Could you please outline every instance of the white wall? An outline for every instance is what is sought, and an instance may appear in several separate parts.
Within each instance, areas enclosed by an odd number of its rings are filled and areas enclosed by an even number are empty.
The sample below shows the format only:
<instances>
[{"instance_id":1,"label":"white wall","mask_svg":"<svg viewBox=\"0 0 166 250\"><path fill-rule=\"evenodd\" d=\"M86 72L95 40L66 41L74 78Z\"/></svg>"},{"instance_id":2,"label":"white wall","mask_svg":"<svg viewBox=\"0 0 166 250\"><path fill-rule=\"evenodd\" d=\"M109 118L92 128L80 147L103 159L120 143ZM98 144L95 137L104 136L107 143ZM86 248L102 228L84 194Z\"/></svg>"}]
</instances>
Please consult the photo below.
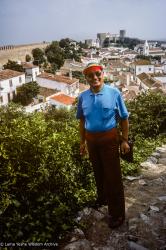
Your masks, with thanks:
<instances>
[{"instance_id":1,"label":"white wall","mask_svg":"<svg viewBox=\"0 0 166 250\"><path fill-rule=\"evenodd\" d=\"M154 65L136 65L135 68L135 73L136 75L140 74L144 72L145 73L154 73Z\"/></svg>"},{"instance_id":2,"label":"white wall","mask_svg":"<svg viewBox=\"0 0 166 250\"><path fill-rule=\"evenodd\" d=\"M51 89L56 89L62 92L67 95L75 97L76 96L79 94L79 79L77 83L69 84L62 82L58 82L43 78L39 77L36 77L36 80L38 84L42 87L48 88ZM78 89L76 86L78 83Z\"/></svg>"},{"instance_id":3,"label":"white wall","mask_svg":"<svg viewBox=\"0 0 166 250\"><path fill-rule=\"evenodd\" d=\"M10 95L10 100L14 99L13 98L13 92L17 93L16 92L16 87L20 86L25 83L25 74L22 75L5 80L1 81L0 82L0 86L1 88L0 92L0 96L4 97L3 98L3 101L0 105L7 105L9 101L8 100L8 92ZM12 86L10 86L10 80L12 80ZM21 81L19 79L20 77Z\"/></svg>"},{"instance_id":4,"label":"white wall","mask_svg":"<svg viewBox=\"0 0 166 250\"><path fill-rule=\"evenodd\" d=\"M39 67L34 67L36 68L26 68L25 70L28 76L32 76L32 81L36 81L36 76L40 74Z\"/></svg>"},{"instance_id":5,"label":"white wall","mask_svg":"<svg viewBox=\"0 0 166 250\"><path fill-rule=\"evenodd\" d=\"M68 110L73 106L71 105L66 105L53 99L49 99L49 105L52 105L58 107L56 108L64 107L68 109Z\"/></svg>"},{"instance_id":6,"label":"white wall","mask_svg":"<svg viewBox=\"0 0 166 250\"><path fill-rule=\"evenodd\" d=\"M159 77L154 77L155 79L160 81L162 83L164 88L166 88L166 76L163 76Z\"/></svg>"}]
</instances>

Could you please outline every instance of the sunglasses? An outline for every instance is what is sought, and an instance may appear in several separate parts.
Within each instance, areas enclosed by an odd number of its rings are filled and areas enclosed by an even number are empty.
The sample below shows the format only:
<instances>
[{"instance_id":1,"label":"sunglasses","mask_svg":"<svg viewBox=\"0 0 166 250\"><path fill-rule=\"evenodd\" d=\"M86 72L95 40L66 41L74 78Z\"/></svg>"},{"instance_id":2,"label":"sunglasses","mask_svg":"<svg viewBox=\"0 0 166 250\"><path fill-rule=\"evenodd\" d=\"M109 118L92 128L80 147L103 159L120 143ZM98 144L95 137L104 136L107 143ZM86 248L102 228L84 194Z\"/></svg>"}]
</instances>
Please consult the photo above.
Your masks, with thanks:
<instances>
[{"instance_id":1,"label":"sunglasses","mask_svg":"<svg viewBox=\"0 0 166 250\"><path fill-rule=\"evenodd\" d=\"M94 78L94 76L101 77L102 73L101 71L97 71L93 72L90 72L85 75L89 78Z\"/></svg>"}]
</instances>

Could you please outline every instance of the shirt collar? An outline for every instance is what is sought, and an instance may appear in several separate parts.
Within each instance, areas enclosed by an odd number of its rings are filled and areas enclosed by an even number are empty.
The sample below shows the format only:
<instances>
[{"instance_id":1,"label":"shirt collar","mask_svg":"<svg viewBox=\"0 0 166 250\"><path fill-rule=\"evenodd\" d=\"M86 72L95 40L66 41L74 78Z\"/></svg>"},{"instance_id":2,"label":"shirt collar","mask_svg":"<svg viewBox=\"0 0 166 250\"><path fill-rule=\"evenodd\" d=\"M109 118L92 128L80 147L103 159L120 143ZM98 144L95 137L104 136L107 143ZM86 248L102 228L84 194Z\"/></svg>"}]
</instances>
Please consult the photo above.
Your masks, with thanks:
<instances>
[{"instance_id":1,"label":"shirt collar","mask_svg":"<svg viewBox=\"0 0 166 250\"><path fill-rule=\"evenodd\" d=\"M105 87L105 85L104 83L102 89L98 92L96 93L92 92L91 88L90 90L90 94L91 96L96 95L103 95Z\"/></svg>"}]
</instances>

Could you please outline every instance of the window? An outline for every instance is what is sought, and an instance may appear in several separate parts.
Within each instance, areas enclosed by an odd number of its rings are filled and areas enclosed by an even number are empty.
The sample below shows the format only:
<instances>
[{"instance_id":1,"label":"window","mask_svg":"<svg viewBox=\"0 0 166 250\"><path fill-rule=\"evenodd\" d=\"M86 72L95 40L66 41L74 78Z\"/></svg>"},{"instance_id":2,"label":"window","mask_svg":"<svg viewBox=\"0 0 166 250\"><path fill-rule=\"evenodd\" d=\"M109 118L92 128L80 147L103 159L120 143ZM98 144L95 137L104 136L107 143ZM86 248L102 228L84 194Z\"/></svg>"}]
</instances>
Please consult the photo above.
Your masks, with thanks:
<instances>
[{"instance_id":1,"label":"window","mask_svg":"<svg viewBox=\"0 0 166 250\"><path fill-rule=\"evenodd\" d=\"M14 90L12 93L13 94L13 98L15 98L16 94Z\"/></svg>"},{"instance_id":2,"label":"window","mask_svg":"<svg viewBox=\"0 0 166 250\"><path fill-rule=\"evenodd\" d=\"M19 77L19 83L22 83L22 79L23 78Z\"/></svg>"},{"instance_id":3,"label":"window","mask_svg":"<svg viewBox=\"0 0 166 250\"><path fill-rule=\"evenodd\" d=\"M9 82L9 86L12 87L13 86L12 79L10 79Z\"/></svg>"},{"instance_id":4,"label":"window","mask_svg":"<svg viewBox=\"0 0 166 250\"><path fill-rule=\"evenodd\" d=\"M8 102L10 102L11 98L10 97L10 93L8 93Z\"/></svg>"},{"instance_id":5,"label":"window","mask_svg":"<svg viewBox=\"0 0 166 250\"><path fill-rule=\"evenodd\" d=\"M0 103L3 103L3 96L0 96Z\"/></svg>"}]
</instances>

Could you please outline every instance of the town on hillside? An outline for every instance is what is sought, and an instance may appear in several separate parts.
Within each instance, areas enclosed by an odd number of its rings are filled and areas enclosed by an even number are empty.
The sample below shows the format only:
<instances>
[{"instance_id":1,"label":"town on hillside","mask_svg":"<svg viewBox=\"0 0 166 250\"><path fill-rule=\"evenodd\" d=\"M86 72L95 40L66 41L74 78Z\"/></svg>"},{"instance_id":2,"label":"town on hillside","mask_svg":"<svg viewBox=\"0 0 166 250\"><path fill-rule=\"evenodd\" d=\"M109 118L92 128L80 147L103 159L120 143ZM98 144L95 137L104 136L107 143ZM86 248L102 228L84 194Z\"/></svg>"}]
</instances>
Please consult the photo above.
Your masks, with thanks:
<instances>
[{"instance_id":1,"label":"town on hillside","mask_svg":"<svg viewBox=\"0 0 166 250\"><path fill-rule=\"evenodd\" d=\"M50 43L44 42L40 44L34 44L15 46L0 46L0 106L8 105L9 102L21 100L18 97L23 86L35 83L38 87L36 92L34 92L32 98L24 103L26 112L41 111L45 110L48 106L61 107L65 107L69 110L73 105L78 95L83 91L89 88L85 81L84 77L82 73L84 67L90 62L94 62L101 63L104 67L104 79L105 83L118 88L126 101L132 100L138 95L149 90L166 94L166 42L141 40L133 38L126 37L126 30L120 30L119 34L103 33L98 33L95 40L89 38L83 42L77 42L68 38L63 39Z\"/></svg>"}]
</instances>

